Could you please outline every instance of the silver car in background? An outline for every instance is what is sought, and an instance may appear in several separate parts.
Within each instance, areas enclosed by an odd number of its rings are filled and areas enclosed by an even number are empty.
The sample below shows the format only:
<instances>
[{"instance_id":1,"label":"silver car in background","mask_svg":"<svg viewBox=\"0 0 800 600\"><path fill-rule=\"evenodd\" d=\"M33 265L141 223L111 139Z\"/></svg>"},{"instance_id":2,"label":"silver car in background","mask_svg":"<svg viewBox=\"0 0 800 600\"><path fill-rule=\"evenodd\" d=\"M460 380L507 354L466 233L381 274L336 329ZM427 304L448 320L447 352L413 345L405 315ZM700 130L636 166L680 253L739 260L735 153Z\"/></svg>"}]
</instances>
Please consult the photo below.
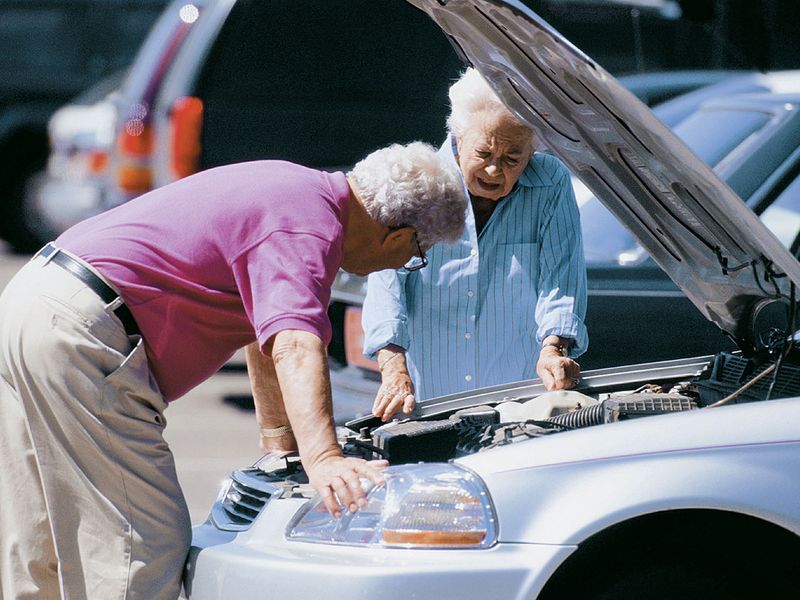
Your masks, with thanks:
<instances>
[{"instance_id":1,"label":"silver car in background","mask_svg":"<svg viewBox=\"0 0 800 600\"><path fill-rule=\"evenodd\" d=\"M351 421L339 434L344 453L352 456L388 458L385 483L368 489L368 507L338 519L330 517L311 488L297 456L272 454L230 476L206 522L196 527L185 576L186 595L192 600L263 597L406 600L410 598L533 599L799 598L800 586L800 357L795 347L800 263L739 198L620 83L515 0L408 0L434 18L463 59L481 71L512 111L536 128L547 144L627 228L705 317L735 340L740 350L701 357L587 371L578 390L546 393L539 381L520 382L421 402L412 417L384 424L367 417ZM657 323L648 334L658 344Z\"/></svg>"}]
</instances>

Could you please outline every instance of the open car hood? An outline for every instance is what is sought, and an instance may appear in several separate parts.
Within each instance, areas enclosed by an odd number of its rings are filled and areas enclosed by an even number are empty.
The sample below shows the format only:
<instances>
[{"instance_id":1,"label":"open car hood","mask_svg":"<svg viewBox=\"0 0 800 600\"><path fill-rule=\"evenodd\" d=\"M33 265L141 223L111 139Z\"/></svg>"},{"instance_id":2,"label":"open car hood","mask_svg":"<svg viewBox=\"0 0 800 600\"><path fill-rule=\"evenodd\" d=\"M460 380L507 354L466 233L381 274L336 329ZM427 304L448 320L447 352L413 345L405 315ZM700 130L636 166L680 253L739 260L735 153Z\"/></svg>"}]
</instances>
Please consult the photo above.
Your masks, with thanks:
<instances>
[{"instance_id":1,"label":"open car hood","mask_svg":"<svg viewBox=\"0 0 800 600\"><path fill-rule=\"evenodd\" d=\"M743 350L757 346L758 336L777 313L784 331L787 327L785 307L793 293L792 286L800 283L800 264L759 220L756 215L641 102L598 65L571 44L530 9L514 0L407 0L425 12L442 28L463 60L480 71L508 107L537 132L537 137L577 175L632 233L705 316L734 338Z\"/></svg>"}]
</instances>

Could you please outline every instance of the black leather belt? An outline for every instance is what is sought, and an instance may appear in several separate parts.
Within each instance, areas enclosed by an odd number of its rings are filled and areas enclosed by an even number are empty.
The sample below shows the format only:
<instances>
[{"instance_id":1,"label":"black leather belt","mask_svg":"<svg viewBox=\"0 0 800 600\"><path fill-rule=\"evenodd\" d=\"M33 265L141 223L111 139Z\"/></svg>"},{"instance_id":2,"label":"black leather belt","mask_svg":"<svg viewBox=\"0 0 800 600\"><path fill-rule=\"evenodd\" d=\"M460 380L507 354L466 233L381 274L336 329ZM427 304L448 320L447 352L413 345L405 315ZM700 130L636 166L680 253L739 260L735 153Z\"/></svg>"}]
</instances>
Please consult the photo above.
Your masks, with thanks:
<instances>
[{"instance_id":1,"label":"black leather belt","mask_svg":"<svg viewBox=\"0 0 800 600\"><path fill-rule=\"evenodd\" d=\"M118 294L99 277L83 264L57 248L52 244L48 244L35 255L41 256L60 266L72 274L84 283L98 295L106 304L110 304L119 298L122 303L113 311L122 323L127 335L140 335L140 330L130 310Z\"/></svg>"}]
</instances>

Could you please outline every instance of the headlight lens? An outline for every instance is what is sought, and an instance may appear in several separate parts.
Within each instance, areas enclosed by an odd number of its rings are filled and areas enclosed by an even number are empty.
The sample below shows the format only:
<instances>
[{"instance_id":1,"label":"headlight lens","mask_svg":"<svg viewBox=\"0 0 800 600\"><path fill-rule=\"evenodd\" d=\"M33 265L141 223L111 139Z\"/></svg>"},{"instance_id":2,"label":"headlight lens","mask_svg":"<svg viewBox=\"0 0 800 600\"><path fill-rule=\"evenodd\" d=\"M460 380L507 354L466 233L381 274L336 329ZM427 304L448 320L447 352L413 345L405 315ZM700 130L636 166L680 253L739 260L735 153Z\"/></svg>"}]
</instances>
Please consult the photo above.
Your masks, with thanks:
<instances>
[{"instance_id":1,"label":"headlight lens","mask_svg":"<svg viewBox=\"0 0 800 600\"><path fill-rule=\"evenodd\" d=\"M343 510L339 519L329 516L321 499L311 500L292 521L287 530L287 539L294 540L335 544L368 545L414 548L485 548L493 545L496 539L496 518L489 494L479 477L463 468L452 464L421 464L391 467L384 471L385 484L376 487L366 483L368 505L354 514Z\"/></svg>"}]
</instances>

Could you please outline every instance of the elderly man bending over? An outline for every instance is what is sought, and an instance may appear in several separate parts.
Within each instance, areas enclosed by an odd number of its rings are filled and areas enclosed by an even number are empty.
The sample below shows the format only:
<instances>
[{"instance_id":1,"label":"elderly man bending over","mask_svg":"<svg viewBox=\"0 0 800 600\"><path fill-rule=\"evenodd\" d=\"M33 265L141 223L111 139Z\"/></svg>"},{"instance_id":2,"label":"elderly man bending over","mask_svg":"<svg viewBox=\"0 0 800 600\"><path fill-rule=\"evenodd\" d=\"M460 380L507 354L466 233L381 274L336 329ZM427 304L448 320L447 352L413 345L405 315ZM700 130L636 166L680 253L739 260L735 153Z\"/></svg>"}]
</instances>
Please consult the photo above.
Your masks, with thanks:
<instances>
[{"instance_id":1,"label":"elderly man bending over","mask_svg":"<svg viewBox=\"0 0 800 600\"><path fill-rule=\"evenodd\" d=\"M252 162L216 168L168 185L75 226L40 251L9 283L0 301L0 598L120 598L174 599L179 595L181 571L190 540L189 513L177 481L173 458L163 436L165 406L216 372L237 349L247 345L263 448L298 448L310 481L334 514L341 504L353 511L365 501L359 478L380 482L383 464L342 457L335 438L326 357L331 328L326 314L331 284L339 267L360 274L403 265L423 247L461 235L466 202L457 173L428 146L418 143L376 151L347 174L322 172L279 161Z\"/></svg>"}]
</instances>

